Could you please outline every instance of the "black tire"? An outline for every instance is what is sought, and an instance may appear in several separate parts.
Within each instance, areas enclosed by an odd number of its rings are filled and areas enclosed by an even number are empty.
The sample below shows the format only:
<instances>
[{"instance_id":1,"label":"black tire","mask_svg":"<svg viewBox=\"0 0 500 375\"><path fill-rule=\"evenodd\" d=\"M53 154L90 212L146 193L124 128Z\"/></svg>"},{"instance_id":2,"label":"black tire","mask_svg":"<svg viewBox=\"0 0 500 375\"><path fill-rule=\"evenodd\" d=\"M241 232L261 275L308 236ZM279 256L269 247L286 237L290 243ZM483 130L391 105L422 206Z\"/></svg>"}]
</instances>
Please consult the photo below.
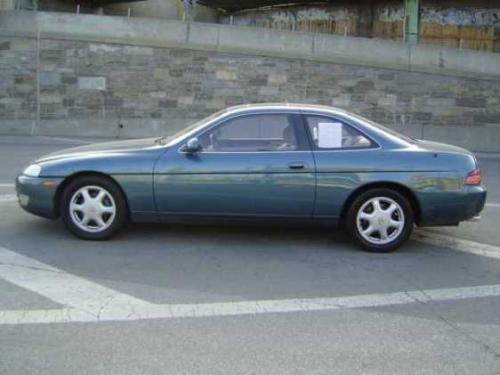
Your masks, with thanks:
<instances>
[{"instance_id":1,"label":"black tire","mask_svg":"<svg viewBox=\"0 0 500 375\"><path fill-rule=\"evenodd\" d=\"M78 178L68 184L65 188L61 196L60 207L60 215L63 222L67 229L78 238L89 240L103 240L108 239L115 235L123 227L127 220L128 216L128 209L126 201L120 189L113 181L101 176L90 175ZM114 215L112 219L108 219L105 229L94 231L87 231L78 226L73 217L70 208L71 201L75 194L81 189L86 187L97 187L105 190L113 199L109 201L114 203Z\"/></svg>"},{"instance_id":2,"label":"black tire","mask_svg":"<svg viewBox=\"0 0 500 375\"><path fill-rule=\"evenodd\" d=\"M383 253L392 252L401 246L409 237L413 229L414 223L414 215L412 207L410 203L406 197L397 191L387 188L375 188L362 193L356 197L349 208L346 217L346 228L350 233L354 240L365 250L370 252ZM403 212L401 230L397 235L398 230L394 228L394 238L390 242L381 244L368 241L360 231L358 227L357 215L361 208L371 200L379 197L384 203L384 198L389 199L397 203ZM377 230L374 230L373 237L377 236ZM373 242L378 239L372 237ZM395 218L398 219L398 213ZM362 225L366 225L363 221Z\"/></svg>"}]
</instances>

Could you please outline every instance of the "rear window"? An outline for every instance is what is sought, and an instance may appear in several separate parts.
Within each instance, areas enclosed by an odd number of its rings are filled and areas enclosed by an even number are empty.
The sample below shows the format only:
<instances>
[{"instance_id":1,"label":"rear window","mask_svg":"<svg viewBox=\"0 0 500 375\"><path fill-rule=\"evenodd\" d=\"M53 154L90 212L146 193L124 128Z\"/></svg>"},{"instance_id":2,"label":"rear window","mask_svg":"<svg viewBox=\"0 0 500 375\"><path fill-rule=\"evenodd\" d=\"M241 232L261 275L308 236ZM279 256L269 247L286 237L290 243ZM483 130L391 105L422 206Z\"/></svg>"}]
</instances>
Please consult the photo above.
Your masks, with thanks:
<instances>
[{"instance_id":1,"label":"rear window","mask_svg":"<svg viewBox=\"0 0 500 375\"><path fill-rule=\"evenodd\" d=\"M356 129L341 121L333 118L323 116L311 115L305 115L308 128L316 148L321 149L359 149L376 147L376 144L365 135Z\"/></svg>"},{"instance_id":2,"label":"rear window","mask_svg":"<svg viewBox=\"0 0 500 375\"><path fill-rule=\"evenodd\" d=\"M409 143L414 144L416 143L416 140L410 137L400 133L394 130L380 124L372 121L359 115L351 113L349 113L350 115L351 116L360 121L365 122L372 126L376 128L378 128L387 133L395 137L403 140Z\"/></svg>"}]
</instances>

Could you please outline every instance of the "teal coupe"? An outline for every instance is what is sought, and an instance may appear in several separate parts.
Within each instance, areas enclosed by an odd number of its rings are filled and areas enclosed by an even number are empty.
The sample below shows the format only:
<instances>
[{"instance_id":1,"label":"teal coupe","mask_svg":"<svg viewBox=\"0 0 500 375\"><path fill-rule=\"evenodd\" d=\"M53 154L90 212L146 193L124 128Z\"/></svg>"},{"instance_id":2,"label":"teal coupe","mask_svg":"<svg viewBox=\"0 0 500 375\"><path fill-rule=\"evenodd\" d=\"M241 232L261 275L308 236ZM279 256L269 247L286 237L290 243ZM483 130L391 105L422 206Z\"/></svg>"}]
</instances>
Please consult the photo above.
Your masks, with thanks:
<instances>
[{"instance_id":1,"label":"teal coupe","mask_svg":"<svg viewBox=\"0 0 500 375\"><path fill-rule=\"evenodd\" d=\"M414 226L431 226L454 225L478 216L485 204L486 190L482 184L479 166L473 154L461 148L441 143L411 139L364 118L337 108L300 104L261 104L232 107L216 113L169 137L110 142L78 147L51 154L34 161L17 178L16 189L20 205L31 213L49 218L61 218L71 232L82 239L97 240L112 237L126 222L225 221L295 222L301 225L308 223L342 224L362 247L370 251L385 252L394 250L408 238Z\"/></svg>"}]
</instances>

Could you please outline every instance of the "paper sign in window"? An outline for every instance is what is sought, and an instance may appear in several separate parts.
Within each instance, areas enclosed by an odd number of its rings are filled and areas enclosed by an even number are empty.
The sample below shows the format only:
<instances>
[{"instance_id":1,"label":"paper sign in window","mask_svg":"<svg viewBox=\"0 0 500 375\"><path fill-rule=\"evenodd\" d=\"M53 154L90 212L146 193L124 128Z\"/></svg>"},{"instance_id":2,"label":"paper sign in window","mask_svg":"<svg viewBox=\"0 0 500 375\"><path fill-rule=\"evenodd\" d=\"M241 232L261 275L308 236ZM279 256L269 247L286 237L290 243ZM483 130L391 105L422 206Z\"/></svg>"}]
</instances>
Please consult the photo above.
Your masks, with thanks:
<instances>
[{"instance_id":1,"label":"paper sign in window","mask_svg":"<svg viewBox=\"0 0 500 375\"><path fill-rule=\"evenodd\" d=\"M342 123L337 122L329 123L318 123L318 147L323 148L342 148Z\"/></svg>"}]
</instances>

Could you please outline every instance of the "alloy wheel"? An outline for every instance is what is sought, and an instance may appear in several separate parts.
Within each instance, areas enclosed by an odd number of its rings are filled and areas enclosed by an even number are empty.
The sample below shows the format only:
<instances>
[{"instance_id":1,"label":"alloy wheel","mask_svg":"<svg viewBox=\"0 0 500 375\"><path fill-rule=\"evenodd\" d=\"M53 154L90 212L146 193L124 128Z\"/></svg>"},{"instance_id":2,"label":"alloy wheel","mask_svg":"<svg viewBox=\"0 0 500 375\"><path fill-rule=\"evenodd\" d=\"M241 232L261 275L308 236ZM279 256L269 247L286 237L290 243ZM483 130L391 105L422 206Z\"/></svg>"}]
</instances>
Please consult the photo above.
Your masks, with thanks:
<instances>
[{"instance_id":1,"label":"alloy wheel","mask_svg":"<svg viewBox=\"0 0 500 375\"><path fill-rule=\"evenodd\" d=\"M105 230L111 226L116 215L116 205L112 195L105 189L99 186L83 186L72 195L69 206L70 216L74 224L81 229L87 232L100 232Z\"/></svg>"},{"instance_id":2,"label":"alloy wheel","mask_svg":"<svg viewBox=\"0 0 500 375\"><path fill-rule=\"evenodd\" d=\"M404 229L405 219L402 207L393 199L386 197L375 197L366 201L359 209L356 216L356 223L358 231L362 238L370 243L380 245L388 244L398 238Z\"/></svg>"}]
</instances>

